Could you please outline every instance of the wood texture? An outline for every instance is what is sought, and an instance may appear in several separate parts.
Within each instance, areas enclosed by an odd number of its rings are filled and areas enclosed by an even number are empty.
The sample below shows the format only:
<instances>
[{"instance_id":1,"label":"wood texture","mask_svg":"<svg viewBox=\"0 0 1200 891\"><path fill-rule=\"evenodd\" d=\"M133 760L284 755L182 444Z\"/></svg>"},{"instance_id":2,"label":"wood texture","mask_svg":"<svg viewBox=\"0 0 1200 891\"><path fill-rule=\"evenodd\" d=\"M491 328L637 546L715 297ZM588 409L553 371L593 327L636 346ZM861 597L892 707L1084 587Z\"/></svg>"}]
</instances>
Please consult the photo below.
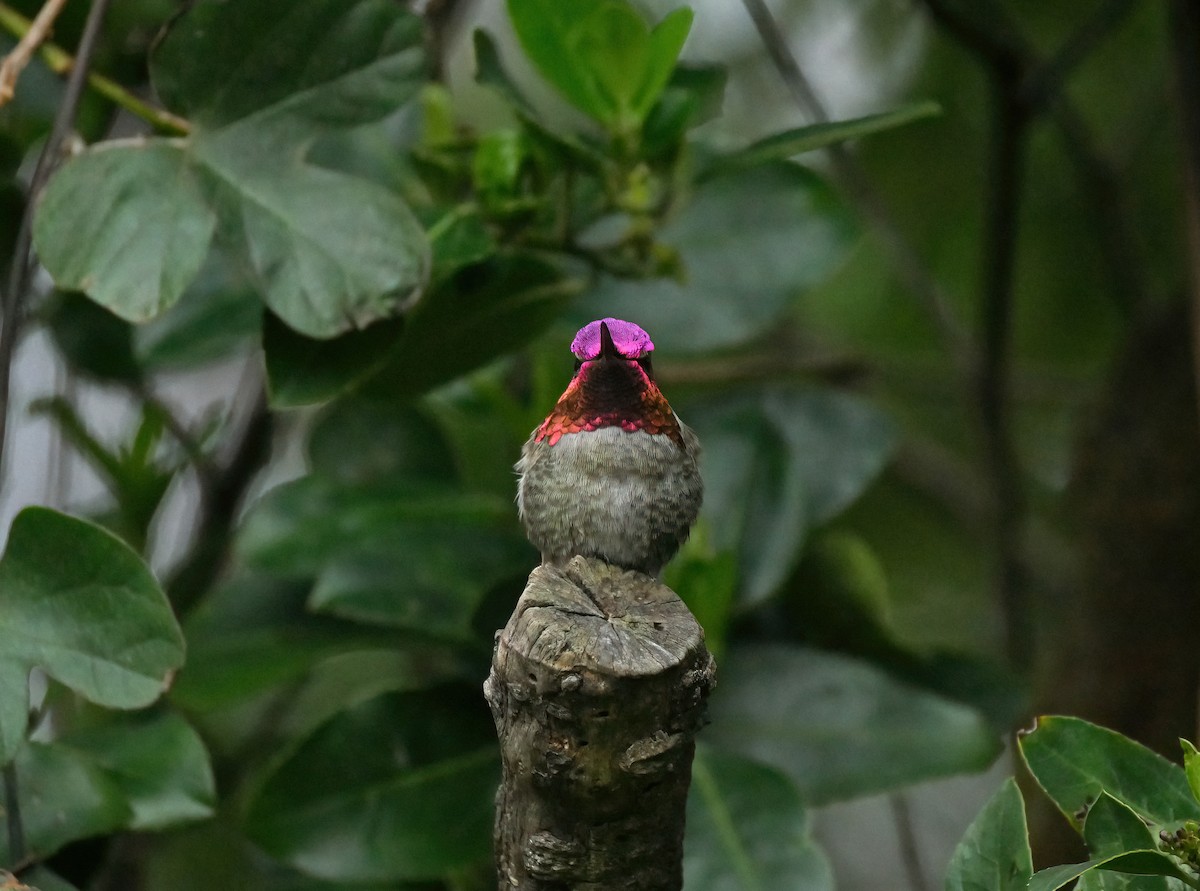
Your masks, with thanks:
<instances>
[{"instance_id":1,"label":"wood texture","mask_svg":"<svg viewBox=\"0 0 1200 891\"><path fill-rule=\"evenodd\" d=\"M676 594L651 577L577 556L563 567L544 565L535 569L505 629L498 634L491 672L485 687L502 747L503 781L497 797L496 852L499 888L526 891L620 891L677 891L681 888L684 815L696 733L704 722L706 700L716 671L700 626Z\"/></svg>"}]
</instances>

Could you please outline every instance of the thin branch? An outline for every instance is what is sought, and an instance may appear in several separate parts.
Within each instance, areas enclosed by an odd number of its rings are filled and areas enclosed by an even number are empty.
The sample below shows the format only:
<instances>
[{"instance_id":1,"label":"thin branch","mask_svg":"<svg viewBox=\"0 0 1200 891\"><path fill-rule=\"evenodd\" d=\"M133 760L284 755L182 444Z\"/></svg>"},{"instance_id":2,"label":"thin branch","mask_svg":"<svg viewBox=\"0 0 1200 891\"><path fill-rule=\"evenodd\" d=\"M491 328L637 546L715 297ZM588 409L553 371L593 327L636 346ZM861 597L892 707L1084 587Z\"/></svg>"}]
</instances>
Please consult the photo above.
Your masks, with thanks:
<instances>
[{"instance_id":1,"label":"thin branch","mask_svg":"<svg viewBox=\"0 0 1200 891\"><path fill-rule=\"evenodd\" d=\"M202 481L200 517L191 551L175 571L166 587L177 615L185 615L210 588L224 567L229 549L232 529L246 490L270 455L273 423L264 395L260 393L247 420L240 440L233 454L217 476L206 484Z\"/></svg>"},{"instance_id":2,"label":"thin branch","mask_svg":"<svg viewBox=\"0 0 1200 891\"><path fill-rule=\"evenodd\" d=\"M144 101L113 80L90 71L87 76L87 83L96 92L132 114L150 124L156 131L167 135L184 136L190 133L191 125L186 119ZM47 67L57 74L66 75L74 68L75 59L63 49L51 42L44 42L40 48L40 54ZM0 28L22 40L32 27L32 22L4 3L0 3Z\"/></svg>"},{"instance_id":3,"label":"thin branch","mask_svg":"<svg viewBox=\"0 0 1200 891\"><path fill-rule=\"evenodd\" d=\"M948 351L962 371L970 367L970 340L958 319L946 294L892 220L883 200L851 153L839 143L827 149L835 174L872 226L904 286L920 303L927 316L933 321ZM763 0L743 0L743 4L752 20L775 66L797 105L818 122L828 122L829 116L789 47L785 36Z\"/></svg>"},{"instance_id":4,"label":"thin branch","mask_svg":"<svg viewBox=\"0 0 1200 891\"><path fill-rule=\"evenodd\" d=\"M14 868L24 863L27 853L24 830L19 801L19 781L14 761L4 765L3 772L4 797L9 853L9 858Z\"/></svg>"},{"instance_id":5,"label":"thin branch","mask_svg":"<svg viewBox=\"0 0 1200 891\"><path fill-rule=\"evenodd\" d=\"M36 16L13 50L0 61L0 106L6 104L14 96L17 80L35 51L46 39L55 21L67 0L46 0Z\"/></svg>"},{"instance_id":6,"label":"thin branch","mask_svg":"<svg viewBox=\"0 0 1200 891\"><path fill-rule=\"evenodd\" d=\"M911 811L907 797L902 793L896 793L888 796L889 803L897 833L899 848L911 891L929 891L929 886L926 880L920 859L918 842L913 828Z\"/></svg>"},{"instance_id":7,"label":"thin branch","mask_svg":"<svg viewBox=\"0 0 1200 891\"><path fill-rule=\"evenodd\" d=\"M0 297L2 316L0 327L0 467L2 467L6 446L12 364L29 282L34 264L31 254L33 213L40 193L46 184L73 127L88 68L97 43L101 26L110 0L93 0L79 45L78 60L68 79L62 101L56 113L51 132L37 160L14 247L6 290Z\"/></svg>"},{"instance_id":8,"label":"thin branch","mask_svg":"<svg viewBox=\"0 0 1200 891\"><path fill-rule=\"evenodd\" d=\"M49 177L53 164L73 126L86 74L110 0L93 0L84 28L78 51L78 63L69 77L61 104L57 110L50 135L38 157L13 252L7 290L0 297L3 316L0 331L0 467L4 467L12 367L29 278L32 272L31 241L32 216L37 197ZM10 852L18 862L24 855L24 831L18 802L18 780L14 764L4 766L5 801Z\"/></svg>"},{"instance_id":9,"label":"thin branch","mask_svg":"<svg viewBox=\"0 0 1200 891\"><path fill-rule=\"evenodd\" d=\"M1017 93L1018 87L1009 69L994 73L993 145L986 210L982 272L982 345L977 386L984 441L984 454L991 484L999 575L997 585L1006 621L1006 641L1010 665L1021 671L1031 666L1033 634L1028 585L1020 555L1020 531L1026 508L1023 487L1011 431L1011 372L1014 287L1019 205L1022 189L1022 172L1028 120Z\"/></svg>"},{"instance_id":10,"label":"thin branch","mask_svg":"<svg viewBox=\"0 0 1200 891\"><path fill-rule=\"evenodd\" d=\"M1187 253L1192 333L1192 347L1197 398L1200 399L1200 110L1196 101L1200 88L1200 10L1193 0L1172 0L1169 9L1169 18L1171 35L1170 46L1174 68L1175 94L1182 147L1185 199L1188 227L1188 248Z\"/></svg>"},{"instance_id":11,"label":"thin branch","mask_svg":"<svg viewBox=\"0 0 1200 891\"><path fill-rule=\"evenodd\" d=\"M1055 53L1029 73L1025 80L1024 91L1026 104L1033 111L1039 110L1060 92L1070 77L1088 55L1116 28L1135 5L1136 0L1108 0L1096 8L1061 46Z\"/></svg>"}]
</instances>

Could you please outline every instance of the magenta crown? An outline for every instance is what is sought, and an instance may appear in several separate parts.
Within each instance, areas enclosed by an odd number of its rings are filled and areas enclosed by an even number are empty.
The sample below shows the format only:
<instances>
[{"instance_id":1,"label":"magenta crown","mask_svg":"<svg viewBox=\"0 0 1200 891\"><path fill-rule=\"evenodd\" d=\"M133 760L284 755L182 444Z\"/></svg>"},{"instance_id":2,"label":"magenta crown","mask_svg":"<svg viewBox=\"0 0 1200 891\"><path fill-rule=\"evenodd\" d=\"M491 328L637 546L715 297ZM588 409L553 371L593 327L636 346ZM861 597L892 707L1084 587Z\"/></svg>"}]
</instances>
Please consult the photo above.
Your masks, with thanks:
<instances>
[{"instance_id":1,"label":"magenta crown","mask_svg":"<svg viewBox=\"0 0 1200 891\"><path fill-rule=\"evenodd\" d=\"M591 322L580 329L571 344L572 353L582 361L597 359L601 353L601 324L606 326L618 353L623 357L629 359L637 359L654 350L654 345L647 333L635 323L609 317Z\"/></svg>"}]
</instances>

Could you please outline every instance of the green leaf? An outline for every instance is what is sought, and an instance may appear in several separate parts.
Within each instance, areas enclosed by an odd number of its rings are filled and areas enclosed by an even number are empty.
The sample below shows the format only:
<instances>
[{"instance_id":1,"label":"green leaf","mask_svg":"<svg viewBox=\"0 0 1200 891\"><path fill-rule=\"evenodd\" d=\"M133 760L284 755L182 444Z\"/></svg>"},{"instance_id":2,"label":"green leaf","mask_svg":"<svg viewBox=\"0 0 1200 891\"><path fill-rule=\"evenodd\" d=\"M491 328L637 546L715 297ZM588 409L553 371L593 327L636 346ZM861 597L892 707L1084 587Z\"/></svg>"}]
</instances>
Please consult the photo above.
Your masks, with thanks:
<instances>
[{"instance_id":1,"label":"green leaf","mask_svg":"<svg viewBox=\"0 0 1200 891\"><path fill-rule=\"evenodd\" d=\"M651 29L638 12L624 0L577 0L571 3L556 3L551 0L508 0L508 12L523 49L545 79L580 110L616 131L629 133L639 126L667 83L692 22L691 9L675 9Z\"/></svg>"},{"instance_id":2,"label":"green leaf","mask_svg":"<svg viewBox=\"0 0 1200 891\"><path fill-rule=\"evenodd\" d=\"M411 97L424 77L421 20L384 0L257 0L253 3L225 3L201 0L176 21L151 56L151 73L156 90L167 106L188 116L199 129L209 131L251 118L255 126L277 125L282 118L300 119L305 125L348 127L381 119Z\"/></svg>"},{"instance_id":3,"label":"green leaf","mask_svg":"<svg viewBox=\"0 0 1200 891\"><path fill-rule=\"evenodd\" d=\"M1154 823L1169 823L1189 819L1200 820L1200 805L1191 794L1184 770L1143 746L1117 733L1076 718L1055 716L1040 717L1034 729L1020 737L1019 746L1023 759L1038 783L1077 829L1082 827L1080 814L1105 792L1140 816Z\"/></svg>"},{"instance_id":4,"label":"green leaf","mask_svg":"<svg viewBox=\"0 0 1200 891\"><path fill-rule=\"evenodd\" d=\"M455 640L473 640L471 618L490 587L508 578L521 577L537 562L535 553L516 529L507 532L466 525L424 523L398 530L390 548L378 551L362 550L339 557L326 564L318 576L309 601L311 609L350 619L402 628L427 636Z\"/></svg>"},{"instance_id":5,"label":"green leaf","mask_svg":"<svg viewBox=\"0 0 1200 891\"><path fill-rule=\"evenodd\" d=\"M59 287L84 291L126 319L144 321L175 302L198 271L214 232L233 258L248 270L267 305L301 334L325 339L398 313L422 288L429 272L429 248L419 223L399 196L369 181L307 164L304 156L316 132L373 122L398 109L420 86L424 67L420 20L387 0L266 0L249 4L205 1L192 5L174 24L152 58L152 78L167 103L193 117L193 133L185 140L115 144L92 149L69 164L51 181L38 217L37 247Z\"/></svg>"},{"instance_id":6,"label":"green leaf","mask_svg":"<svg viewBox=\"0 0 1200 891\"><path fill-rule=\"evenodd\" d=\"M664 91L647 116L643 127L641 150L649 158L672 158L683 147L685 134L690 129L715 118L720 115L728 73L723 66L679 63L673 71Z\"/></svg>"},{"instance_id":7,"label":"green leaf","mask_svg":"<svg viewBox=\"0 0 1200 891\"><path fill-rule=\"evenodd\" d=\"M687 7L678 7L670 12L650 30L642 79L630 102L632 115L640 123L659 99L670 80L677 61L693 22L693 11Z\"/></svg>"},{"instance_id":8,"label":"green leaf","mask_svg":"<svg viewBox=\"0 0 1200 891\"><path fill-rule=\"evenodd\" d=\"M707 646L719 661L723 655L737 589L738 571L736 555L729 551L715 552L710 544L707 523L700 523L693 527L689 538L679 553L664 570L663 582L679 594L704 630Z\"/></svg>"},{"instance_id":9,"label":"green leaf","mask_svg":"<svg viewBox=\"0 0 1200 891\"><path fill-rule=\"evenodd\" d=\"M261 301L251 287L234 274L234 264L224 251L214 247L200 272L174 306L134 330L134 349L138 363L150 370L189 369L221 359L259 339L263 312Z\"/></svg>"},{"instance_id":10,"label":"green leaf","mask_svg":"<svg viewBox=\"0 0 1200 891\"><path fill-rule=\"evenodd\" d=\"M1129 808L1106 792L1101 794L1088 809L1083 828L1084 839L1091 853L1100 856L1108 856L1128 851L1154 849L1156 841L1149 827Z\"/></svg>"},{"instance_id":11,"label":"green leaf","mask_svg":"<svg viewBox=\"0 0 1200 891\"><path fill-rule=\"evenodd\" d=\"M30 743L16 757L20 807L29 856L38 860L44 859L68 843L88 837L110 833L128 826L133 815L117 783L96 765L58 744ZM0 839L0 862L11 864L13 860L6 832Z\"/></svg>"},{"instance_id":12,"label":"green leaf","mask_svg":"<svg viewBox=\"0 0 1200 891\"><path fill-rule=\"evenodd\" d=\"M1193 797L1200 801L1200 751L1189 741L1181 738L1180 742L1183 750L1185 774Z\"/></svg>"},{"instance_id":13,"label":"green leaf","mask_svg":"<svg viewBox=\"0 0 1200 891\"><path fill-rule=\"evenodd\" d=\"M1033 873L1033 868L1022 796L1015 780L1009 778L990 800L973 822L958 845L949 866L945 883L945 891L1024 891Z\"/></svg>"},{"instance_id":14,"label":"green leaf","mask_svg":"<svg viewBox=\"0 0 1200 891\"><path fill-rule=\"evenodd\" d=\"M566 156L593 167L602 166L605 161L602 151L589 145L577 136L554 132L541 122L536 111L506 72L500 58L495 42L487 32L477 29L473 34L476 70L475 79L479 84L495 89L510 106L527 131L541 143Z\"/></svg>"},{"instance_id":15,"label":"green leaf","mask_svg":"<svg viewBox=\"0 0 1200 891\"><path fill-rule=\"evenodd\" d=\"M869 664L832 654L778 645L732 647L721 668L721 683L712 700L712 726L706 730L710 743L780 768L797 784L806 801L819 803L886 791L922 780L985 768L1001 750L1000 742L977 711L895 680Z\"/></svg>"},{"instance_id":16,"label":"green leaf","mask_svg":"<svg viewBox=\"0 0 1200 891\"><path fill-rule=\"evenodd\" d=\"M375 548L382 551L408 533L424 526L502 530L515 524L512 500L464 492L443 485L409 482L351 488L312 475L277 487L255 505L242 525L237 544L238 553L253 567L291 576L318 573L329 562L349 554Z\"/></svg>"},{"instance_id":17,"label":"green leaf","mask_svg":"<svg viewBox=\"0 0 1200 891\"><path fill-rule=\"evenodd\" d=\"M141 370L134 354L134 330L130 324L88 298L83 293L59 291L51 298L43 311L55 344L74 370L103 381L136 382L141 378Z\"/></svg>"},{"instance_id":18,"label":"green leaf","mask_svg":"<svg viewBox=\"0 0 1200 891\"><path fill-rule=\"evenodd\" d=\"M198 135L193 153L218 184L213 196L220 220L220 234L249 262L257 287L268 307L300 333L313 338L328 338L396 314L413 299L429 276L429 248L419 223L399 196L363 179L297 162L281 164L272 151L255 153L254 133L240 131L233 133L222 132L207 140Z\"/></svg>"},{"instance_id":19,"label":"green leaf","mask_svg":"<svg viewBox=\"0 0 1200 891\"><path fill-rule=\"evenodd\" d=\"M1095 870L1103 870L1140 876L1162 876L1174 878L1181 876L1180 870L1168 856L1157 850L1128 851L1107 857L1098 858L1079 864L1071 864L1047 868L1034 874L1028 885L1028 891L1056 891L1078 878Z\"/></svg>"},{"instance_id":20,"label":"green leaf","mask_svg":"<svg viewBox=\"0 0 1200 891\"><path fill-rule=\"evenodd\" d=\"M317 730L268 777L248 810L247 825L249 836L269 853L311 875L332 880L363 882L439 878L450 872L485 860L490 850L494 793L500 776L495 748L490 718L478 692L464 688L449 688L421 694L389 694L345 711Z\"/></svg>"},{"instance_id":21,"label":"green leaf","mask_svg":"<svg viewBox=\"0 0 1200 891\"><path fill-rule=\"evenodd\" d=\"M202 266L217 222L184 150L176 145L152 141L131 145L99 145L68 161L47 184L35 218L34 239L38 255L59 288L84 292L118 316L132 322L145 321L175 303Z\"/></svg>"},{"instance_id":22,"label":"green leaf","mask_svg":"<svg viewBox=\"0 0 1200 891\"><path fill-rule=\"evenodd\" d=\"M778 589L796 565L809 530L833 517L855 499L879 473L896 439L892 424L868 403L833 391L775 387L733 394L684 407L683 415L699 436L704 447L702 469L706 484L704 514L711 527L714 547L737 552L742 580L741 600L746 606L761 602Z\"/></svg>"},{"instance_id":23,"label":"green leaf","mask_svg":"<svg viewBox=\"0 0 1200 891\"><path fill-rule=\"evenodd\" d=\"M684 854L684 887L691 891L712 891L736 888L742 891L771 891L788 888L821 891L834 889L832 872L826 858L809 837L809 821L800 796L787 777L772 768L702 746L697 749L692 768L692 785L689 793Z\"/></svg>"},{"instance_id":24,"label":"green leaf","mask_svg":"<svg viewBox=\"0 0 1200 891\"><path fill-rule=\"evenodd\" d=\"M485 261L496 252L497 244L475 208L461 206L446 210L431 223L428 234L433 249L433 279L438 282L446 280L461 269Z\"/></svg>"},{"instance_id":25,"label":"green leaf","mask_svg":"<svg viewBox=\"0 0 1200 891\"><path fill-rule=\"evenodd\" d=\"M9 639L0 657L0 762L8 762L17 751L25 734L29 670L37 667L98 705L126 709L148 705L161 694L184 659L183 637L162 591L140 558L115 536L92 524L48 509L35 507L23 510L14 520L0 570L0 625Z\"/></svg>"},{"instance_id":26,"label":"green leaf","mask_svg":"<svg viewBox=\"0 0 1200 891\"><path fill-rule=\"evenodd\" d=\"M106 774L119 789L133 811L128 827L135 830L157 830L206 818L213 814L216 802L215 784L206 749L194 729L178 714L165 711L154 715L142 715L72 732L59 741L61 745L77 753Z\"/></svg>"},{"instance_id":27,"label":"green leaf","mask_svg":"<svg viewBox=\"0 0 1200 891\"><path fill-rule=\"evenodd\" d=\"M190 662L171 692L171 701L207 719L215 712L240 706L279 685L294 685L322 661L350 650L380 645L379 637L331 619L312 615L305 606L311 585L243 572L216 588L189 617L186 626Z\"/></svg>"},{"instance_id":28,"label":"green leaf","mask_svg":"<svg viewBox=\"0 0 1200 891\"><path fill-rule=\"evenodd\" d=\"M768 136L742 149L715 159L704 175L751 167L795 156L807 152L892 129L916 121L940 115L942 110L936 102L920 102L907 105L891 111L842 121L806 125Z\"/></svg>"},{"instance_id":29,"label":"green leaf","mask_svg":"<svg viewBox=\"0 0 1200 891\"><path fill-rule=\"evenodd\" d=\"M578 0L572 3L562 3L555 0L508 0L507 7L515 31L525 53L546 80L580 110L602 121L611 119L613 111L598 94L589 72L580 65L570 41L570 37L576 25L600 7L607 0Z\"/></svg>"},{"instance_id":30,"label":"green leaf","mask_svg":"<svg viewBox=\"0 0 1200 891\"><path fill-rule=\"evenodd\" d=\"M1108 857L1131 851L1156 849L1157 842L1151 829L1131 810L1106 793L1102 794L1088 810L1084 825L1083 834L1090 853L1097 857ZM1166 878L1160 875L1144 876L1125 875L1106 870L1097 870L1087 874L1081 880L1079 891L1170 891L1170 886Z\"/></svg>"},{"instance_id":31,"label":"green leaf","mask_svg":"<svg viewBox=\"0 0 1200 891\"><path fill-rule=\"evenodd\" d=\"M294 408L326 402L352 389L383 367L402 335L404 325L401 319L378 322L363 330L350 332L331 340L318 340L303 336L279 320L274 314L268 313L263 320L263 345L271 406L277 409Z\"/></svg>"},{"instance_id":32,"label":"green leaf","mask_svg":"<svg viewBox=\"0 0 1200 891\"><path fill-rule=\"evenodd\" d=\"M571 297L578 293L583 283L567 277L553 265L530 255L499 255L485 263L468 267L430 293L410 314L404 335L389 363L363 388L374 397L395 400L415 396L476 368L493 359L526 344L558 318Z\"/></svg>"},{"instance_id":33,"label":"green leaf","mask_svg":"<svg viewBox=\"0 0 1200 891\"><path fill-rule=\"evenodd\" d=\"M308 450L313 473L348 486L376 485L389 480L408 479L451 484L456 477L454 460L446 436L423 404L398 405L351 397L336 401L321 414L309 437Z\"/></svg>"},{"instance_id":34,"label":"green leaf","mask_svg":"<svg viewBox=\"0 0 1200 891\"><path fill-rule=\"evenodd\" d=\"M658 240L679 251L684 271L683 280L661 279L638 281L602 277L572 316L580 324L595 318L610 316L635 320L652 335L659 353L692 354L742 345L765 333L782 317L797 296L821 282L839 267L855 236L857 228L841 198L817 175L795 165L782 162L701 183L688 203L662 227Z\"/></svg>"}]
</instances>

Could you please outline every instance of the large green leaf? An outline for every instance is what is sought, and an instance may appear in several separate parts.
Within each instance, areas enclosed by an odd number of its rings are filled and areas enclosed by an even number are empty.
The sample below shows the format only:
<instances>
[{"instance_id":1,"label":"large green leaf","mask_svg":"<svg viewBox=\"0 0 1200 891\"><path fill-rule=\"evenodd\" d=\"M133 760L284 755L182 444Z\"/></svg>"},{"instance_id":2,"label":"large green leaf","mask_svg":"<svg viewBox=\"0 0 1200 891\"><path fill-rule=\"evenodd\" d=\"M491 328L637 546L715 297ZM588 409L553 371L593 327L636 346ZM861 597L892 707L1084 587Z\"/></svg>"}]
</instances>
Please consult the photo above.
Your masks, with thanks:
<instances>
[{"instance_id":1,"label":"large green leaf","mask_svg":"<svg viewBox=\"0 0 1200 891\"><path fill-rule=\"evenodd\" d=\"M253 3L225 3L201 0L174 24L151 58L153 82L166 105L190 117L202 130L211 131L256 116L255 125L276 124L280 118L294 117L306 125L347 126L374 121L388 114L412 94L424 73L421 22L385 0L259 0Z\"/></svg>"},{"instance_id":2,"label":"large green leaf","mask_svg":"<svg viewBox=\"0 0 1200 891\"><path fill-rule=\"evenodd\" d=\"M1184 770L1138 743L1115 732L1073 717L1048 716L1039 718L1035 729L1020 736L1019 745L1023 759L1036 780L1076 828L1083 828L1080 816L1104 791L1143 818L1159 824L1200 819L1200 805L1191 794Z\"/></svg>"},{"instance_id":3,"label":"large green leaf","mask_svg":"<svg viewBox=\"0 0 1200 891\"><path fill-rule=\"evenodd\" d=\"M711 743L780 768L798 785L806 801L818 803L885 791L930 778L985 768L1001 750L1000 742L977 711L897 681L866 663L828 653L776 645L732 647L721 668L721 682L711 702L712 725L706 732Z\"/></svg>"},{"instance_id":4,"label":"large green leaf","mask_svg":"<svg viewBox=\"0 0 1200 891\"><path fill-rule=\"evenodd\" d=\"M604 277L588 295L576 317L582 321L608 316L631 319L650 332L660 353L696 353L743 344L763 334L784 314L795 297L828 277L845 258L857 230L842 200L818 175L793 164L781 162L732 175L717 177L700 185L688 203L661 229L659 240L680 252L684 273L682 281L667 279L636 281Z\"/></svg>"},{"instance_id":5,"label":"large green leaf","mask_svg":"<svg viewBox=\"0 0 1200 891\"><path fill-rule=\"evenodd\" d=\"M309 477L280 487L256 506L244 524L239 541L240 551L253 565L273 571L317 576L309 604L315 609L348 618L405 628L435 637L470 638L470 618L491 585L525 571L537 558L517 529L511 501L466 493L447 486L337 486L319 477Z\"/></svg>"},{"instance_id":6,"label":"large green leaf","mask_svg":"<svg viewBox=\"0 0 1200 891\"><path fill-rule=\"evenodd\" d=\"M183 718L174 712L164 711L153 715L142 715L76 731L65 736L59 743L103 771L119 789L132 810L129 828L139 830L156 830L212 816L216 802L215 786L207 752L199 736Z\"/></svg>"},{"instance_id":7,"label":"large green leaf","mask_svg":"<svg viewBox=\"0 0 1200 891\"><path fill-rule=\"evenodd\" d=\"M455 463L447 438L422 404L397 405L353 397L336 401L321 414L309 437L308 452L313 472L330 480L353 486L378 484L386 480L408 478L450 484L455 477Z\"/></svg>"},{"instance_id":8,"label":"large green leaf","mask_svg":"<svg viewBox=\"0 0 1200 891\"><path fill-rule=\"evenodd\" d=\"M514 522L513 505L499 498L463 492L444 485L398 482L357 487L339 486L319 476L309 476L277 487L255 505L244 522L238 538L238 552L254 567L292 576L313 574L348 551L383 550L409 531L425 526L503 530Z\"/></svg>"},{"instance_id":9,"label":"large green leaf","mask_svg":"<svg viewBox=\"0 0 1200 891\"><path fill-rule=\"evenodd\" d=\"M207 722L217 712L232 710L276 688L285 688L294 694L296 684L323 661L347 652L381 645L380 636L329 618L314 615L305 607L312 584L288 580L242 571L214 590L188 618L186 625L190 662L172 690L171 699Z\"/></svg>"},{"instance_id":10,"label":"large green leaf","mask_svg":"<svg viewBox=\"0 0 1200 891\"><path fill-rule=\"evenodd\" d=\"M61 289L82 291L122 318L135 322L146 321L176 302L202 266L214 233L216 217L203 192L201 180L181 146L151 140L133 145L100 145L73 158L58 171L45 190L35 218L34 237L40 259Z\"/></svg>"},{"instance_id":11,"label":"large green leaf","mask_svg":"<svg viewBox=\"0 0 1200 891\"><path fill-rule=\"evenodd\" d=\"M408 318L404 334L390 361L364 387L372 396L394 400L413 397L476 368L490 360L525 345L558 318L572 296L579 292L583 282L569 277L551 263L532 255L506 254L464 269L436 288L420 302Z\"/></svg>"},{"instance_id":12,"label":"large green leaf","mask_svg":"<svg viewBox=\"0 0 1200 891\"><path fill-rule=\"evenodd\" d=\"M184 292L178 303L148 322L134 329L134 349L137 360L143 368L151 370L172 370L190 368L222 359L258 340L261 328L262 306L253 289L238 275L225 251L214 248L197 276Z\"/></svg>"},{"instance_id":13,"label":"large green leaf","mask_svg":"<svg viewBox=\"0 0 1200 891\"><path fill-rule=\"evenodd\" d=\"M317 340L299 334L280 321L274 314L266 314L263 325L263 343L271 406L278 409L298 407L326 402L356 386L384 366L402 334L403 326L401 319L379 322L363 330L352 331L331 340Z\"/></svg>"},{"instance_id":14,"label":"large green leaf","mask_svg":"<svg viewBox=\"0 0 1200 891\"><path fill-rule=\"evenodd\" d=\"M57 347L75 371L105 381L137 383L141 376L141 371L134 353L134 328L79 292L59 291L42 307L41 314Z\"/></svg>"},{"instance_id":15,"label":"large green leaf","mask_svg":"<svg viewBox=\"0 0 1200 891\"><path fill-rule=\"evenodd\" d=\"M701 746L696 752L688 804L684 857L684 884L688 891L771 891L775 889L802 889L806 891L833 891L833 876L826 858L809 837L808 818L799 794L788 778L770 767Z\"/></svg>"},{"instance_id":16,"label":"large green leaf","mask_svg":"<svg viewBox=\"0 0 1200 891\"><path fill-rule=\"evenodd\" d=\"M192 116L195 126L187 140L98 146L80 155L51 180L38 216L35 234L40 255L60 286L81 289L125 319L143 321L175 302L200 268L215 228L221 242L249 272L265 302L294 329L311 337L327 338L399 312L423 286L429 271L429 247L419 223L398 195L358 178L309 165L303 158L313 135L323 129L370 123L399 108L420 86L424 66L419 19L386 0L262 0L250 4L203 1L189 8L168 33L152 59L155 84L169 105Z\"/></svg>"},{"instance_id":17,"label":"large green leaf","mask_svg":"<svg viewBox=\"0 0 1200 891\"><path fill-rule=\"evenodd\" d=\"M128 826L132 818L132 811L118 783L97 765L58 744L31 743L22 749L15 762L19 785L19 801L29 855L40 860L52 854L64 845L80 839L112 832ZM8 836L6 832L0 839L0 863L11 864L13 860L8 845Z\"/></svg>"},{"instance_id":18,"label":"large green leaf","mask_svg":"<svg viewBox=\"0 0 1200 891\"><path fill-rule=\"evenodd\" d=\"M432 637L463 640L475 639L470 620L489 588L506 579L522 578L537 561L536 553L516 530L494 531L478 526L423 523L397 529L389 547L376 551L360 551L340 556L325 565L318 576L309 603L313 610L365 622L403 628Z\"/></svg>"},{"instance_id":19,"label":"large green leaf","mask_svg":"<svg viewBox=\"0 0 1200 891\"><path fill-rule=\"evenodd\" d=\"M140 558L115 536L88 522L43 508L26 508L14 520L0 568L0 627L4 628L7 642L0 654L0 763L9 761L21 745L27 722L29 670L37 667L90 700L109 707L128 709L148 705L164 691L173 672L184 662L183 637L162 591Z\"/></svg>"},{"instance_id":20,"label":"large green leaf","mask_svg":"<svg viewBox=\"0 0 1200 891\"><path fill-rule=\"evenodd\" d=\"M703 470L706 486L704 514L711 526L714 546L719 550L733 550L738 554L742 579L742 601L747 604L758 603L777 590L795 567L808 531L845 509L879 473L896 440L892 424L872 406L856 398L826 390L773 387L756 391L736 392L684 408L685 419L697 431L703 446Z\"/></svg>"},{"instance_id":21,"label":"large green leaf","mask_svg":"<svg viewBox=\"0 0 1200 891\"><path fill-rule=\"evenodd\" d=\"M1015 780L1009 778L990 800L972 823L956 849L948 869L945 884L945 891L1025 891L1033 871L1032 859L1022 796Z\"/></svg>"},{"instance_id":22,"label":"large green leaf","mask_svg":"<svg viewBox=\"0 0 1200 891\"><path fill-rule=\"evenodd\" d=\"M326 723L280 764L262 786L248 813L247 828L251 838L274 856L316 877L355 882L436 878L487 858L490 847L493 800L500 773L490 720L481 696L474 690L449 688L424 694L388 694L348 710Z\"/></svg>"}]
</instances>

